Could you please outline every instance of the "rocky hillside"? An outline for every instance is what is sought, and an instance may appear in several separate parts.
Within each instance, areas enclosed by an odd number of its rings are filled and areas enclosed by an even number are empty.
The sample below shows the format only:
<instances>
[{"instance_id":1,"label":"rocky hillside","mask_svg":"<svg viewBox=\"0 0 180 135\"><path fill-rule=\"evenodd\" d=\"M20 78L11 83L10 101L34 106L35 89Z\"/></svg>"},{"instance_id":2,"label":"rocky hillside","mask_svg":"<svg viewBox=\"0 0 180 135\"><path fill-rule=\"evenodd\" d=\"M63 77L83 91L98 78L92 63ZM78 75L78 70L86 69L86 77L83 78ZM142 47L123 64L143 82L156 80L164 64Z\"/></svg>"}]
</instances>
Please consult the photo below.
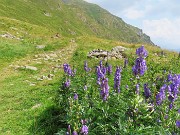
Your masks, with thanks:
<instances>
[{"instance_id":1,"label":"rocky hillside","mask_svg":"<svg viewBox=\"0 0 180 135\"><path fill-rule=\"evenodd\" d=\"M108 12L97 5L88 3L82 0L23 0L18 0L14 1L10 0L0 0L0 19L4 22L0 24L0 28L3 30L0 34L4 34L5 32L9 32L8 25L12 22L8 20L17 20L21 22L21 24L24 23L32 24L32 26L38 26L43 27L51 33L58 33L58 36L74 37L81 36L88 36L88 35L92 36L120 41L130 43L142 43L149 44L153 45L153 43L150 39L150 37L143 33L141 29L137 28L126 23L120 18L113 15ZM7 29L3 29L6 25ZM4 20L7 20L6 23Z\"/></svg>"}]
</instances>

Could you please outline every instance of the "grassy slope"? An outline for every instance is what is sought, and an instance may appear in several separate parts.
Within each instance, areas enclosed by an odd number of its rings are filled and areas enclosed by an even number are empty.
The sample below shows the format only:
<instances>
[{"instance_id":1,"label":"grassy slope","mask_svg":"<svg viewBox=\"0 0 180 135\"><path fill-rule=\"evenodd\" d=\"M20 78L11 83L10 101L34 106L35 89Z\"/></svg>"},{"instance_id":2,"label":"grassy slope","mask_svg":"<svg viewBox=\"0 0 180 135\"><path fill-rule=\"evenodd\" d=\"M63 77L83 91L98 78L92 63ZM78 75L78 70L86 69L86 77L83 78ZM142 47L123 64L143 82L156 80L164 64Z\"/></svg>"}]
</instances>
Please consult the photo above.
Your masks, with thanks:
<instances>
[{"instance_id":1,"label":"grassy slope","mask_svg":"<svg viewBox=\"0 0 180 135\"><path fill-rule=\"evenodd\" d=\"M73 2L65 3L61 0L56 0L52 1L48 0L44 1L45 0L19 0L15 1L7 0L2 0L0 3L0 16L5 16L5 17L17 19L23 21L45 27L52 30L52 32L59 32L61 35L74 37L82 35L91 35L103 38L105 38L132 43L148 43L146 42L152 43L147 35L139 36L138 34L140 30L138 28L131 26L127 24L121 19L112 15L107 11L94 4L90 4L81 0ZM44 15L48 14L49 16Z\"/></svg>"}]
</instances>

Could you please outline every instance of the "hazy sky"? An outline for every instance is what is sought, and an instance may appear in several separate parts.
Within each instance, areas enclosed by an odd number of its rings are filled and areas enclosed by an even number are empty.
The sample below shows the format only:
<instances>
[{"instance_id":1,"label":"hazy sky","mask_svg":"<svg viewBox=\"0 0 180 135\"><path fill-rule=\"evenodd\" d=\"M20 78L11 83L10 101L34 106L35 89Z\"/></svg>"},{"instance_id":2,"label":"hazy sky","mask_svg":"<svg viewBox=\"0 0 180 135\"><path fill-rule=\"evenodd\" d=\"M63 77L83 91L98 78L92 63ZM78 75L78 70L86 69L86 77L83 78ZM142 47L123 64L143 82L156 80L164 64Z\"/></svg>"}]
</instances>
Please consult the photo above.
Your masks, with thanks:
<instances>
[{"instance_id":1,"label":"hazy sky","mask_svg":"<svg viewBox=\"0 0 180 135\"><path fill-rule=\"evenodd\" d=\"M172 49L180 49L180 0L84 0L88 2L97 4L102 7L106 9L113 14L122 18L127 23L140 28L143 29L143 32L150 36L152 41L163 48Z\"/></svg>"}]
</instances>

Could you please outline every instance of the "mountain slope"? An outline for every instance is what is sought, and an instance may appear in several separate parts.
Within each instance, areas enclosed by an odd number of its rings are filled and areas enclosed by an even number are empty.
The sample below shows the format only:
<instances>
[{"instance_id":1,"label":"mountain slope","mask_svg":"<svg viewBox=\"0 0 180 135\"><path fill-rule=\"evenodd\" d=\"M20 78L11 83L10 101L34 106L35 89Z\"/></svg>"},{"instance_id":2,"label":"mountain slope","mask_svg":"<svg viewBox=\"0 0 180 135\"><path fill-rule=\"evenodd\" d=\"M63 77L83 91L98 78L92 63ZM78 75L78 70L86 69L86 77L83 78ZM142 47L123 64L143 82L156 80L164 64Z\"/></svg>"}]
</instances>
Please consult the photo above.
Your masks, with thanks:
<instances>
[{"instance_id":1,"label":"mountain slope","mask_svg":"<svg viewBox=\"0 0 180 135\"><path fill-rule=\"evenodd\" d=\"M109 39L131 43L140 43L153 44L149 36L145 35L141 30L137 28L125 23L122 19L115 16L111 14L107 11L96 5L88 3L82 0L53 0L55 1L47 0L18 0L14 1L10 0L0 0L0 16L3 17L11 18L23 21L31 24L38 25L45 28L50 30L51 32L58 33L63 36L71 37L75 37L85 35L97 36L96 37Z\"/></svg>"}]
</instances>

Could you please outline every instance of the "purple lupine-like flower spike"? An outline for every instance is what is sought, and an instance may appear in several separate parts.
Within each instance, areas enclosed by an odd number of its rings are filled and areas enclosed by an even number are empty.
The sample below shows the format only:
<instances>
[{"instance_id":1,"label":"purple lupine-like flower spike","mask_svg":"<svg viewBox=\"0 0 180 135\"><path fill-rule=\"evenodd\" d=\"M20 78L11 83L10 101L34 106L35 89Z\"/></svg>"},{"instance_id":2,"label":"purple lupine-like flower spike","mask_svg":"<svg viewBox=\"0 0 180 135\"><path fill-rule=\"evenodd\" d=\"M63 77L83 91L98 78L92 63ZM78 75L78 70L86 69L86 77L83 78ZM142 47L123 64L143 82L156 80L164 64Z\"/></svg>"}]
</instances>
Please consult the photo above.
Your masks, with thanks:
<instances>
[{"instance_id":1,"label":"purple lupine-like flower spike","mask_svg":"<svg viewBox=\"0 0 180 135\"><path fill-rule=\"evenodd\" d=\"M64 65L63 63L64 72L67 73L68 71L69 66L66 62Z\"/></svg>"},{"instance_id":2,"label":"purple lupine-like flower spike","mask_svg":"<svg viewBox=\"0 0 180 135\"><path fill-rule=\"evenodd\" d=\"M148 89L148 84L146 84L148 83L144 84L144 94L146 98L149 98L151 96L151 92L149 88Z\"/></svg>"},{"instance_id":3,"label":"purple lupine-like flower spike","mask_svg":"<svg viewBox=\"0 0 180 135\"><path fill-rule=\"evenodd\" d=\"M105 101L106 101L109 95L109 91L108 78L103 78L101 82L101 89L100 94L104 102Z\"/></svg>"},{"instance_id":4,"label":"purple lupine-like flower spike","mask_svg":"<svg viewBox=\"0 0 180 135\"><path fill-rule=\"evenodd\" d=\"M70 86L70 79L68 79L64 84L65 89L66 88L69 88Z\"/></svg>"},{"instance_id":5,"label":"purple lupine-like flower spike","mask_svg":"<svg viewBox=\"0 0 180 135\"><path fill-rule=\"evenodd\" d=\"M104 77L105 79L106 72L106 68L102 65L98 66L96 68L97 81L97 84L101 85L101 81ZM100 63L101 63L101 62L100 61Z\"/></svg>"},{"instance_id":6,"label":"purple lupine-like flower spike","mask_svg":"<svg viewBox=\"0 0 180 135\"><path fill-rule=\"evenodd\" d=\"M161 87L160 91L156 96L156 101L157 105L161 105L164 99L166 98L165 91L167 87L167 85L165 84Z\"/></svg>"},{"instance_id":7,"label":"purple lupine-like flower spike","mask_svg":"<svg viewBox=\"0 0 180 135\"><path fill-rule=\"evenodd\" d=\"M176 123L176 125L179 129L180 127L180 120L177 120Z\"/></svg>"},{"instance_id":8,"label":"purple lupine-like flower spike","mask_svg":"<svg viewBox=\"0 0 180 135\"><path fill-rule=\"evenodd\" d=\"M179 90L180 86L180 75L175 75L177 74L173 75L171 73L168 77L168 78L171 82L171 83L168 87L168 99L171 103L169 104L173 104L173 103L178 97Z\"/></svg>"},{"instance_id":9,"label":"purple lupine-like flower spike","mask_svg":"<svg viewBox=\"0 0 180 135\"><path fill-rule=\"evenodd\" d=\"M169 82L172 81L173 76L171 75L173 74L169 74L168 77L167 81Z\"/></svg>"},{"instance_id":10,"label":"purple lupine-like flower spike","mask_svg":"<svg viewBox=\"0 0 180 135\"><path fill-rule=\"evenodd\" d=\"M79 134L75 131L73 131L72 135L77 135Z\"/></svg>"},{"instance_id":11,"label":"purple lupine-like flower spike","mask_svg":"<svg viewBox=\"0 0 180 135\"><path fill-rule=\"evenodd\" d=\"M145 59L148 55L148 52L147 51L144 47L143 44L140 48L136 49L136 54L140 57L144 57Z\"/></svg>"},{"instance_id":12,"label":"purple lupine-like flower spike","mask_svg":"<svg viewBox=\"0 0 180 135\"><path fill-rule=\"evenodd\" d=\"M120 91L120 85L121 77L121 73L122 69L119 67L117 67L116 70L114 78L114 89L117 90L115 91L119 93Z\"/></svg>"},{"instance_id":13,"label":"purple lupine-like flower spike","mask_svg":"<svg viewBox=\"0 0 180 135\"><path fill-rule=\"evenodd\" d=\"M144 74L147 69L147 67L146 62L144 58L140 57L141 58L137 58L135 62L135 64L132 69L133 71L133 73L135 76L140 75L140 76L144 75Z\"/></svg>"},{"instance_id":14,"label":"purple lupine-like flower spike","mask_svg":"<svg viewBox=\"0 0 180 135\"><path fill-rule=\"evenodd\" d=\"M77 70L72 71L70 65L65 63L64 65L63 63L64 72L69 76L74 76L76 71Z\"/></svg>"},{"instance_id":15,"label":"purple lupine-like flower spike","mask_svg":"<svg viewBox=\"0 0 180 135\"><path fill-rule=\"evenodd\" d=\"M109 74L113 73L112 72L112 65L108 65L107 68L108 75Z\"/></svg>"},{"instance_id":16,"label":"purple lupine-like flower spike","mask_svg":"<svg viewBox=\"0 0 180 135\"><path fill-rule=\"evenodd\" d=\"M81 129L81 133L84 135L88 135L88 126L87 125L83 125Z\"/></svg>"},{"instance_id":17,"label":"purple lupine-like flower spike","mask_svg":"<svg viewBox=\"0 0 180 135\"><path fill-rule=\"evenodd\" d=\"M102 59L99 63L100 68L104 67L103 66Z\"/></svg>"},{"instance_id":18,"label":"purple lupine-like flower spike","mask_svg":"<svg viewBox=\"0 0 180 135\"><path fill-rule=\"evenodd\" d=\"M78 98L78 94L76 92L74 95L74 100L77 100Z\"/></svg>"},{"instance_id":19,"label":"purple lupine-like flower spike","mask_svg":"<svg viewBox=\"0 0 180 135\"><path fill-rule=\"evenodd\" d=\"M87 61L85 61L84 64L84 69L87 73L88 72L92 69L88 67Z\"/></svg>"}]
</instances>

